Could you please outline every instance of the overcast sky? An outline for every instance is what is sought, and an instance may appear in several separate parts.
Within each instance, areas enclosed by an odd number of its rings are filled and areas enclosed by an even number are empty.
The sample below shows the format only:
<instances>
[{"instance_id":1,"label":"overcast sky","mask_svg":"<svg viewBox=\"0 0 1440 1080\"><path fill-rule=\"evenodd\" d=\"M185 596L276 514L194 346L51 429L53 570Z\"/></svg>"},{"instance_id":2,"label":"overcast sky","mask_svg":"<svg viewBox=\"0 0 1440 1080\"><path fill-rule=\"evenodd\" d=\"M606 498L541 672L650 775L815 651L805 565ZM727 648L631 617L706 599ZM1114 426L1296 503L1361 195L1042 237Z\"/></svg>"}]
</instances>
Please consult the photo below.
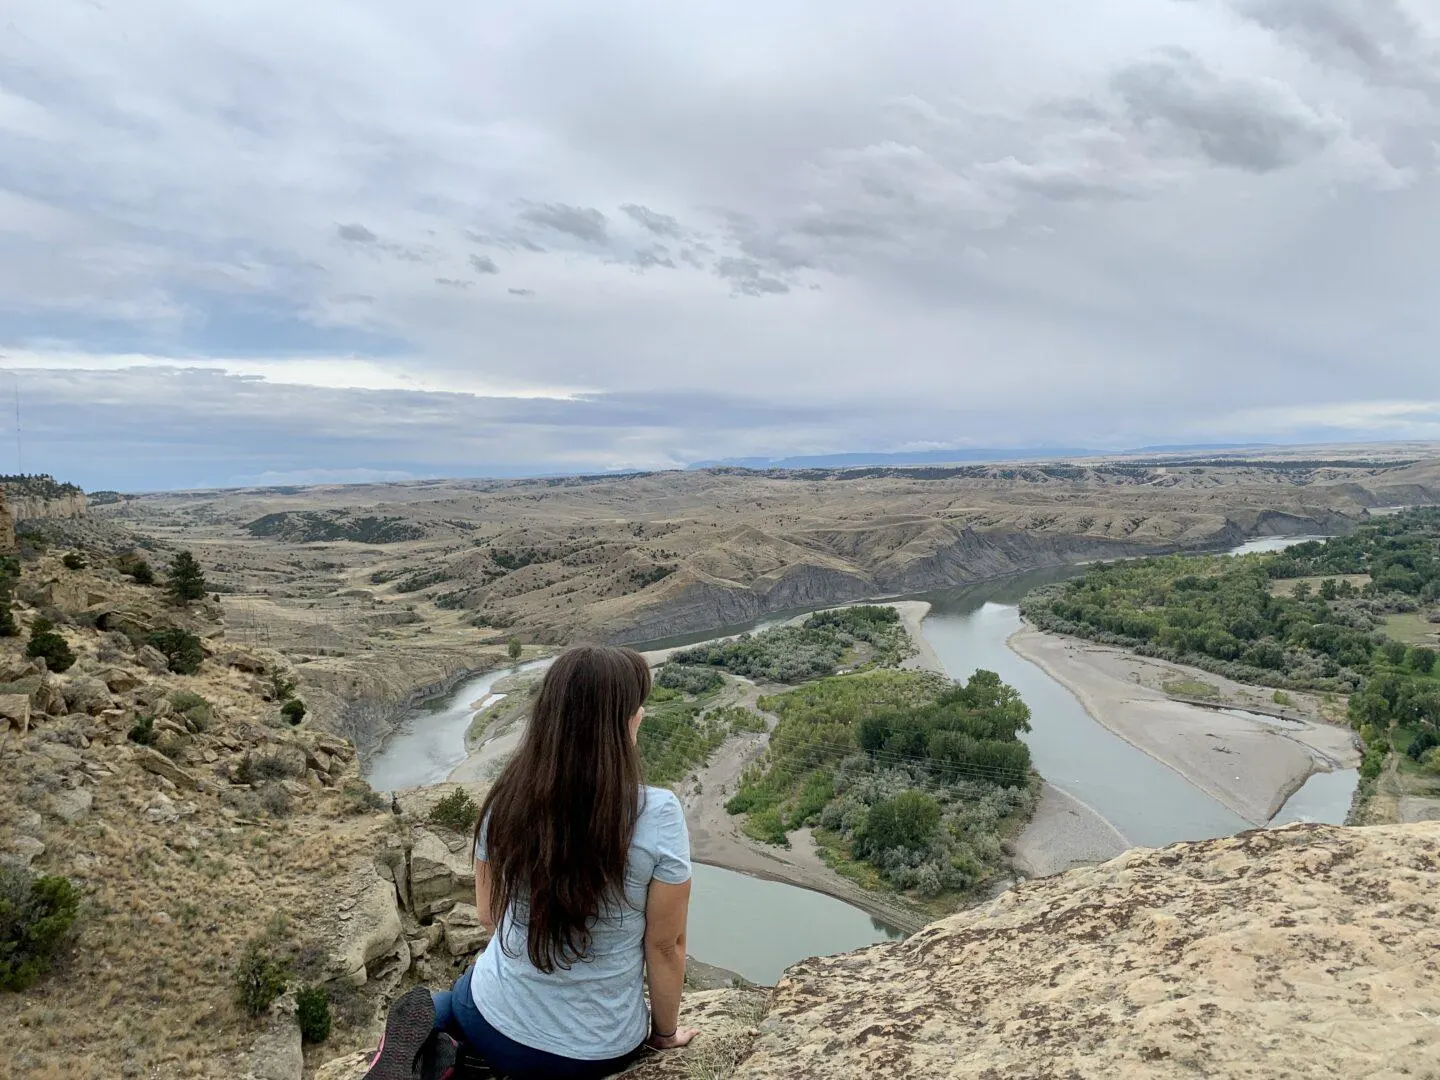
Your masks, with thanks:
<instances>
[{"instance_id":1,"label":"overcast sky","mask_svg":"<svg viewBox=\"0 0 1440 1080\"><path fill-rule=\"evenodd\" d=\"M18 382L25 466L94 487L149 488L669 466L717 457L948 447L1440 437L1440 6L1426 0L878 0L526 2L441 0L9 0L0 9L0 367L0 406ZM16 464L10 408L0 410L0 471Z\"/></svg>"}]
</instances>

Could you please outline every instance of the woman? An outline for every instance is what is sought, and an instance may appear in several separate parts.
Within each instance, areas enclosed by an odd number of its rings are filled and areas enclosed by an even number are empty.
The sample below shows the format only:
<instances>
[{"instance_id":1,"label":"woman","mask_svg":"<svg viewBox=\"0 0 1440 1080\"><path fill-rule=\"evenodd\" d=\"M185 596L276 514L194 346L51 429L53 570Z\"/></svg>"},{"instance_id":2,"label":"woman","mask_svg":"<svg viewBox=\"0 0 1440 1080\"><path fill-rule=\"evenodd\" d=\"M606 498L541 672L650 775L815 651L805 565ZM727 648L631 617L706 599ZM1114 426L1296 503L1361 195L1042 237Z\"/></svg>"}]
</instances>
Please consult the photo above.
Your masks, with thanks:
<instances>
[{"instance_id":1,"label":"woman","mask_svg":"<svg viewBox=\"0 0 1440 1080\"><path fill-rule=\"evenodd\" d=\"M697 1033L678 1026L690 884L689 842L682 809L672 791L644 786L636 741L651 683L648 665L633 649L582 646L563 653L546 673L522 744L485 799L475 833L476 903L481 921L494 932L488 947L448 992L411 991L394 1004L380 1052L367 1075L372 1080L411 1080L426 1074L442 1075L451 1055L431 1031L451 1035L500 1074L517 1079L602 1077L618 1071L649 1048L662 1050L687 1045Z\"/></svg>"}]
</instances>

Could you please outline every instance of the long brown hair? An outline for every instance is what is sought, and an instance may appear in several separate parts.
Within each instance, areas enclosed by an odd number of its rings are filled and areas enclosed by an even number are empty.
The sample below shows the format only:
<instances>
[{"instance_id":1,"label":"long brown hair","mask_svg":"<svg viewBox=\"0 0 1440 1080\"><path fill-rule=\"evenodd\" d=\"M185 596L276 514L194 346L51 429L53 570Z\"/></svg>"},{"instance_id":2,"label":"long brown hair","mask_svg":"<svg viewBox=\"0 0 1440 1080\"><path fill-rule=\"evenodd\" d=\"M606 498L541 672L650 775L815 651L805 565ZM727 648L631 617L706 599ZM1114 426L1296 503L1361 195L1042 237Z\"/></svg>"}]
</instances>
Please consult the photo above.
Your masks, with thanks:
<instances>
[{"instance_id":1,"label":"long brown hair","mask_svg":"<svg viewBox=\"0 0 1440 1080\"><path fill-rule=\"evenodd\" d=\"M592 927L605 906L623 897L625 866L639 811L642 764L629 732L629 722L649 695L652 681L647 663L634 649L610 647L577 647L562 653L545 674L523 741L484 801L475 835L483 831L491 885L491 909L499 920L514 913L517 900L524 911L530 962L543 973L566 968L589 952Z\"/></svg>"}]
</instances>

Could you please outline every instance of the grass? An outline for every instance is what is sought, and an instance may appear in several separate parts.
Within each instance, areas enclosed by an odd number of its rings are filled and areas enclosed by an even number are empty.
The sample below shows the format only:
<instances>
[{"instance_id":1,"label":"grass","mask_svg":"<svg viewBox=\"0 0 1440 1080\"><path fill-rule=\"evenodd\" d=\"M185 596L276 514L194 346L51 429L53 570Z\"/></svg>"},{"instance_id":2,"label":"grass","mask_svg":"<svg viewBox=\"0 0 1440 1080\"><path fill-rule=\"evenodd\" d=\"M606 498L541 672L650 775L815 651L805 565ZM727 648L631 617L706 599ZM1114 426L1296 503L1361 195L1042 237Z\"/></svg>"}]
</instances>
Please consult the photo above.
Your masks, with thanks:
<instances>
[{"instance_id":1,"label":"grass","mask_svg":"<svg viewBox=\"0 0 1440 1080\"><path fill-rule=\"evenodd\" d=\"M1430 623L1422 612L1410 612L1390 615L1385 618L1382 629L1387 636L1410 645L1425 645L1433 647L1440 647L1440 624Z\"/></svg>"},{"instance_id":2,"label":"grass","mask_svg":"<svg viewBox=\"0 0 1440 1080\"><path fill-rule=\"evenodd\" d=\"M1303 582L1309 584L1312 591L1317 593L1322 582L1329 578L1333 578L1338 582L1347 581L1358 590L1369 584L1372 578L1369 574L1334 574L1330 575L1310 576L1295 578L1273 579L1269 585L1269 593L1273 596L1290 596L1297 585Z\"/></svg>"},{"instance_id":3,"label":"grass","mask_svg":"<svg viewBox=\"0 0 1440 1080\"><path fill-rule=\"evenodd\" d=\"M1168 694L1178 697L1197 698L1207 700L1220 700L1222 696L1218 688L1212 684L1196 679L1178 678L1162 682L1162 688Z\"/></svg>"}]
</instances>

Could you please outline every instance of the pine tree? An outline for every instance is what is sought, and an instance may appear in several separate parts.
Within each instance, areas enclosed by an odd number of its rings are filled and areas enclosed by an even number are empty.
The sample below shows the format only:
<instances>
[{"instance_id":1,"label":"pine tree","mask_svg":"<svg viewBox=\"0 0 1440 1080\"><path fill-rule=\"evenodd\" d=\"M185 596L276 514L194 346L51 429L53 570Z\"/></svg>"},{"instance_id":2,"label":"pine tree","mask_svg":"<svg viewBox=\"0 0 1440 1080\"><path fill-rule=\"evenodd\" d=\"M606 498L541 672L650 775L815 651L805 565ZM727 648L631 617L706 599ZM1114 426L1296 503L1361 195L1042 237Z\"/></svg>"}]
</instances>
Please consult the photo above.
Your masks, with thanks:
<instances>
[{"instance_id":1,"label":"pine tree","mask_svg":"<svg viewBox=\"0 0 1440 1080\"><path fill-rule=\"evenodd\" d=\"M174 599L181 603L204 599L208 591L204 576L198 563L190 552L182 551L175 556L171 566L167 586L169 592Z\"/></svg>"}]
</instances>

